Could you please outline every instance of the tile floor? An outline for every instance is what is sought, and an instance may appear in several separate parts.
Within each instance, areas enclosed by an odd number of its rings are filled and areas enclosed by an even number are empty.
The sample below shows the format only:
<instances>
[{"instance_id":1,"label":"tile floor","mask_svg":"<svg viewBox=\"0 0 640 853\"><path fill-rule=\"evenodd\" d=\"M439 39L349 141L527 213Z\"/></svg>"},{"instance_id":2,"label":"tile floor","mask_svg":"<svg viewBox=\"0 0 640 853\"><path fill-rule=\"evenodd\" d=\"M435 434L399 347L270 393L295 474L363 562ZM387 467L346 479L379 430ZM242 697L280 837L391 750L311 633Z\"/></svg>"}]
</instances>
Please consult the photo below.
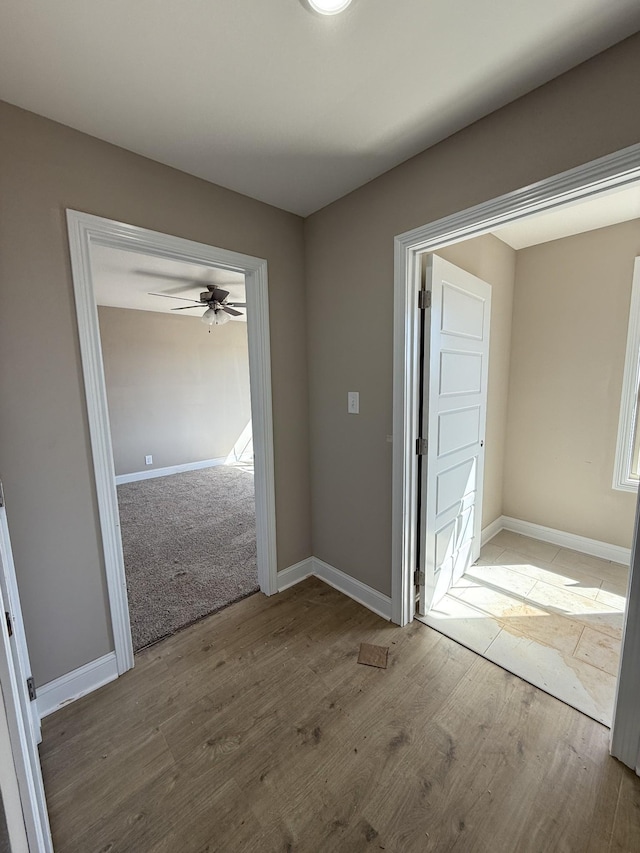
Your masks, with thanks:
<instances>
[{"instance_id":1,"label":"tile floor","mask_svg":"<svg viewBox=\"0 0 640 853\"><path fill-rule=\"evenodd\" d=\"M422 621L469 648L607 726L611 724L628 578L628 567L503 530L484 546L477 562Z\"/></svg>"}]
</instances>

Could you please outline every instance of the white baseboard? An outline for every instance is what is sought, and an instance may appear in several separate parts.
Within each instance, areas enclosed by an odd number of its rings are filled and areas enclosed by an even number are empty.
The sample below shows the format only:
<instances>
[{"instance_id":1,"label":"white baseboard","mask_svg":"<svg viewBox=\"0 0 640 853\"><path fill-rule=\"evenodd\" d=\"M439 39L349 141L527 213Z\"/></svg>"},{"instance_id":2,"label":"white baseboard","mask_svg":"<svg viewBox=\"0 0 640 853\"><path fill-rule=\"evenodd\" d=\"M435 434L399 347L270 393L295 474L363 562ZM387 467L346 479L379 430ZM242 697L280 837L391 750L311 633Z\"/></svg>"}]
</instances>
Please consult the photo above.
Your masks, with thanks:
<instances>
[{"instance_id":1,"label":"white baseboard","mask_svg":"<svg viewBox=\"0 0 640 853\"><path fill-rule=\"evenodd\" d=\"M39 714L41 718L51 713L114 680L118 677L118 670L115 652L111 652L102 657L88 663L38 688L36 701Z\"/></svg>"},{"instance_id":2,"label":"white baseboard","mask_svg":"<svg viewBox=\"0 0 640 853\"><path fill-rule=\"evenodd\" d=\"M115 481L117 485L143 480L167 476L178 473L223 465L227 462L227 456L217 458L182 464L161 468L157 468L120 475L115 475Z\"/></svg>"},{"instance_id":3,"label":"white baseboard","mask_svg":"<svg viewBox=\"0 0 640 853\"><path fill-rule=\"evenodd\" d=\"M488 542L504 528L502 515L482 529L481 536L481 545L484 545Z\"/></svg>"},{"instance_id":4,"label":"white baseboard","mask_svg":"<svg viewBox=\"0 0 640 853\"><path fill-rule=\"evenodd\" d=\"M380 593L371 587L357 580L316 557L310 557L283 570L278 573L278 593L304 580L310 576L314 576L361 604L386 620L391 620L391 598Z\"/></svg>"},{"instance_id":5,"label":"white baseboard","mask_svg":"<svg viewBox=\"0 0 640 853\"><path fill-rule=\"evenodd\" d=\"M383 594L319 559L312 556L314 575L328 584L369 609L386 620L391 621L391 598Z\"/></svg>"},{"instance_id":6,"label":"white baseboard","mask_svg":"<svg viewBox=\"0 0 640 853\"><path fill-rule=\"evenodd\" d=\"M277 578L278 592L281 592L313 575L314 573L312 556L303 560L279 572Z\"/></svg>"},{"instance_id":7,"label":"white baseboard","mask_svg":"<svg viewBox=\"0 0 640 853\"><path fill-rule=\"evenodd\" d=\"M486 543L501 530L506 530L593 556L628 566L631 559L631 553L630 549L581 536L506 516L502 516L482 531L482 544Z\"/></svg>"}]
</instances>

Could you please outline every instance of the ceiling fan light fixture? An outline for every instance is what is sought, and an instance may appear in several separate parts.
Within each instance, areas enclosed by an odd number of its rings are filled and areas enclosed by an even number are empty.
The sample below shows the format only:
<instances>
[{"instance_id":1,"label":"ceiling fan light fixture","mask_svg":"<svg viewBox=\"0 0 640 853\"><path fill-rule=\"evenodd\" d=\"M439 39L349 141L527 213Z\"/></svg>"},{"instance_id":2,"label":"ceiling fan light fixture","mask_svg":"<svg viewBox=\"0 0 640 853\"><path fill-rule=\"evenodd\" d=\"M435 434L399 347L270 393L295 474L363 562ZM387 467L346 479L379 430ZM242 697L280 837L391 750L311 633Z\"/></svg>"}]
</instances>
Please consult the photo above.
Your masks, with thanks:
<instances>
[{"instance_id":1,"label":"ceiling fan light fixture","mask_svg":"<svg viewBox=\"0 0 640 853\"><path fill-rule=\"evenodd\" d=\"M229 315L221 308L208 307L201 318L201 322L207 325L222 325L230 321Z\"/></svg>"},{"instance_id":2,"label":"ceiling fan light fixture","mask_svg":"<svg viewBox=\"0 0 640 853\"><path fill-rule=\"evenodd\" d=\"M209 307L204 313L201 318L201 322L207 325L213 325L215 322L215 317L216 313L213 308Z\"/></svg>"},{"instance_id":3,"label":"ceiling fan light fixture","mask_svg":"<svg viewBox=\"0 0 640 853\"><path fill-rule=\"evenodd\" d=\"M353 0L308 0L309 4L313 10L324 15L335 15L345 10Z\"/></svg>"}]
</instances>

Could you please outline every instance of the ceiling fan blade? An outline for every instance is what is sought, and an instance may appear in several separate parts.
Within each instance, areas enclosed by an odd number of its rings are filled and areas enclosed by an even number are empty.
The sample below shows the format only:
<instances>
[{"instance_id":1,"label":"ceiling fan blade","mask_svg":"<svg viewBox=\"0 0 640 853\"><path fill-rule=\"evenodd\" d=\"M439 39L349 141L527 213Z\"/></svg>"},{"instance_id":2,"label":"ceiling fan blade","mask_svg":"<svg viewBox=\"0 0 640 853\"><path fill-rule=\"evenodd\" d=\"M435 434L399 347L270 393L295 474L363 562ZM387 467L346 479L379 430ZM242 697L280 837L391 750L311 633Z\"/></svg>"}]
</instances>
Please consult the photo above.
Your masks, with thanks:
<instances>
[{"instance_id":1,"label":"ceiling fan blade","mask_svg":"<svg viewBox=\"0 0 640 853\"><path fill-rule=\"evenodd\" d=\"M231 307L242 308L246 308L246 303L242 303L233 301L234 302L230 302L224 303L227 305Z\"/></svg>"},{"instance_id":2,"label":"ceiling fan blade","mask_svg":"<svg viewBox=\"0 0 640 853\"><path fill-rule=\"evenodd\" d=\"M177 299L183 301L187 301L194 302L195 300L188 298L184 297L174 296L167 294L150 292L146 295L156 296L166 298Z\"/></svg>"},{"instance_id":3,"label":"ceiling fan blade","mask_svg":"<svg viewBox=\"0 0 640 853\"><path fill-rule=\"evenodd\" d=\"M216 285L206 285L211 294L213 299L217 302L221 303L229 296L229 292L217 287Z\"/></svg>"},{"instance_id":4,"label":"ceiling fan blade","mask_svg":"<svg viewBox=\"0 0 640 853\"><path fill-rule=\"evenodd\" d=\"M137 275L170 281L175 281L187 286L216 287L219 285L206 280L206 272L202 272L204 277L199 278L182 275L177 275L166 272L145 270L146 269L137 269L131 271ZM222 282L222 284L230 284L238 282Z\"/></svg>"},{"instance_id":5,"label":"ceiling fan blade","mask_svg":"<svg viewBox=\"0 0 640 853\"><path fill-rule=\"evenodd\" d=\"M222 310L223 310L227 313L233 316L242 316L242 312L236 310L226 305L221 305Z\"/></svg>"},{"instance_id":6,"label":"ceiling fan blade","mask_svg":"<svg viewBox=\"0 0 640 853\"><path fill-rule=\"evenodd\" d=\"M143 269L139 269L131 271L138 275L171 281L175 281L190 285L204 284L205 283L197 279L189 278L182 275L174 275L169 273L152 271Z\"/></svg>"},{"instance_id":7,"label":"ceiling fan blade","mask_svg":"<svg viewBox=\"0 0 640 853\"><path fill-rule=\"evenodd\" d=\"M206 307L201 304L193 304L195 305L187 306L182 306L170 309L173 311L180 310L199 309Z\"/></svg>"}]
</instances>

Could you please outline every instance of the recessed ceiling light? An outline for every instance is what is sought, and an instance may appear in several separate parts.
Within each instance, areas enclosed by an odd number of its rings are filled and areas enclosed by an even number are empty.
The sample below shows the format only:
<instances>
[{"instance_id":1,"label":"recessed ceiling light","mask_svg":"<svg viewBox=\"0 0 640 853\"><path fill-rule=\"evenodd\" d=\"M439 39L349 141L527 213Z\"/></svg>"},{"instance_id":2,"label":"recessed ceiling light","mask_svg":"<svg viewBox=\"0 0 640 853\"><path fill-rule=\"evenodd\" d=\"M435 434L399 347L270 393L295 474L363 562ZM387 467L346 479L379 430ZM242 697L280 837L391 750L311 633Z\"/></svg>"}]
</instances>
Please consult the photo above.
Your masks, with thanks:
<instances>
[{"instance_id":1,"label":"recessed ceiling light","mask_svg":"<svg viewBox=\"0 0 640 853\"><path fill-rule=\"evenodd\" d=\"M307 0L312 8L319 13L325 15L333 15L344 11L350 4L352 0Z\"/></svg>"}]
</instances>

